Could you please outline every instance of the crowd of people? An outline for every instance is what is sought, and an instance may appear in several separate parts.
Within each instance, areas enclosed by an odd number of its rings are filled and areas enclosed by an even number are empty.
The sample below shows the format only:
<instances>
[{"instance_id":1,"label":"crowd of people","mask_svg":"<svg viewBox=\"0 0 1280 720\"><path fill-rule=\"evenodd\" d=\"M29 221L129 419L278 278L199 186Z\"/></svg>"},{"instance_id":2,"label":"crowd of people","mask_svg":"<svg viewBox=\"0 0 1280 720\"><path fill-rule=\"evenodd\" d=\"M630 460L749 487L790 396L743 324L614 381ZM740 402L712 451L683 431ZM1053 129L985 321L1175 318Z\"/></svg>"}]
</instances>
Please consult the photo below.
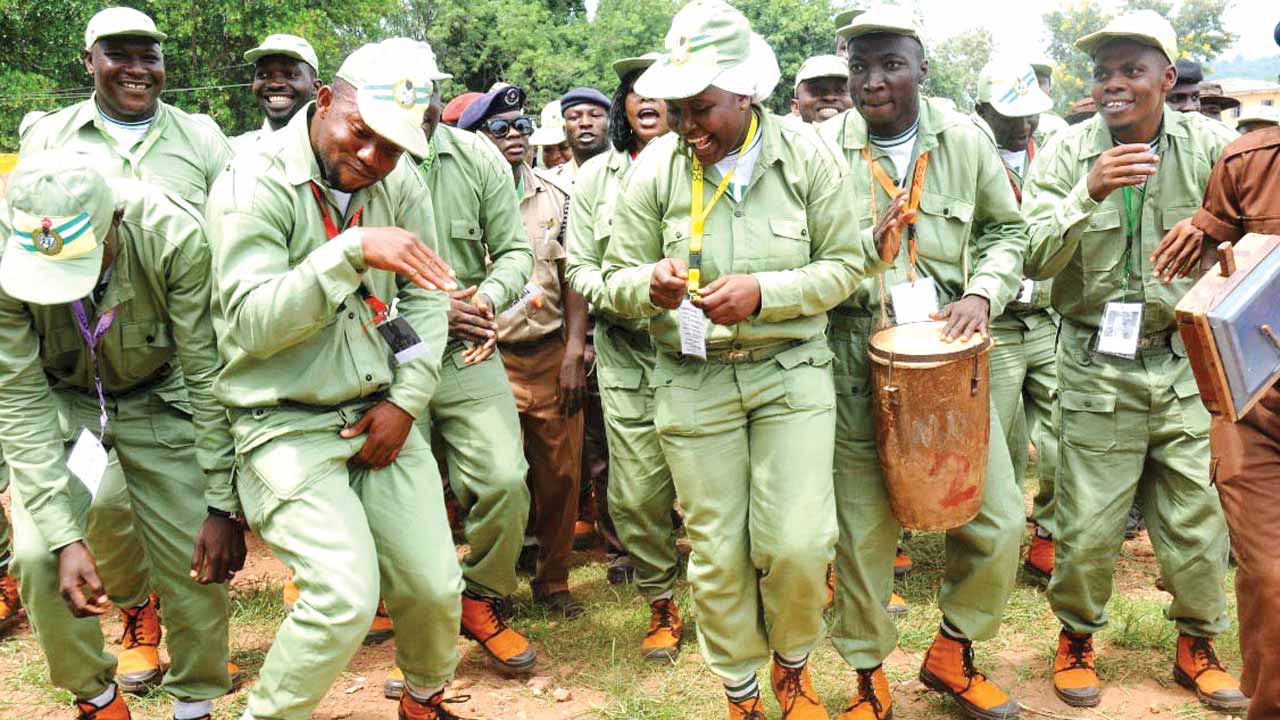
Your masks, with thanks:
<instances>
[{"instance_id":1,"label":"crowd of people","mask_svg":"<svg viewBox=\"0 0 1280 720\"><path fill-rule=\"evenodd\" d=\"M598 532L608 549L610 583L633 583L652 615L627 641L647 659L676 659L691 610L702 660L724 686L729 720L763 720L762 668L787 720L829 718L809 678L809 655L826 635L853 673L841 720L890 720L896 705L882 664L897 645L895 577L910 570L876 438L870 338L884 326L932 318L944 343L991 337L985 478L976 516L946 534L937 630L918 679L978 720L1017 718L1019 702L975 665L973 643L995 639L1020 566L1047 583L1046 598L1061 626L1050 681L1067 706L1096 707L1102 694L1093 637L1103 629L1131 506L1145 518L1178 635L1172 678L1209 709L1261 718L1280 715L1276 478L1280 476L1280 387L1237 424L1206 411L1173 312L1217 244L1257 232L1280 235L1280 131L1265 116L1234 131L1217 118L1232 102L1181 57L1170 22L1148 10L1120 16L1076 43L1093 60L1092 94L1053 116L1049 61L997 55L980 72L973 114L921 91L929 56L913 15L892 5L836 16L834 51L796 67L789 117L767 110L783 74L770 45L724 0L694 0L677 13L660 49L614 62L615 92L576 86L535 114L522 87L506 83L444 100L437 49L408 37L367 44L327 69L304 37L274 34L245 53L264 124L228 140L213 121L163 102L165 34L141 11L109 7L88 20L81 56L95 88L90 100L23 119L19 162L0 207L0 440L13 515L0 534L0 632L25 608L54 685L70 693L82 720L128 719L126 695L159 688L173 696L175 720L205 719L241 673L228 659L228 581L243 568L249 529L289 568L285 618L249 694L245 720L309 718L366 637L395 637L395 666L384 686L403 720L454 718L445 690L457 666L459 630L506 672L529 672L540 660L507 605L527 564L533 601L568 619L586 611L569 586L575 537ZM1218 661L1213 639L1231 628L1224 585L1230 544L1236 558L1243 682ZM688 536L692 609L676 606L679 529ZM106 652L99 620L117 607L124 627L120 656ZM1028 555L1023 487L1034 448L1039 472Z\"/></svg>"}]
</instances>

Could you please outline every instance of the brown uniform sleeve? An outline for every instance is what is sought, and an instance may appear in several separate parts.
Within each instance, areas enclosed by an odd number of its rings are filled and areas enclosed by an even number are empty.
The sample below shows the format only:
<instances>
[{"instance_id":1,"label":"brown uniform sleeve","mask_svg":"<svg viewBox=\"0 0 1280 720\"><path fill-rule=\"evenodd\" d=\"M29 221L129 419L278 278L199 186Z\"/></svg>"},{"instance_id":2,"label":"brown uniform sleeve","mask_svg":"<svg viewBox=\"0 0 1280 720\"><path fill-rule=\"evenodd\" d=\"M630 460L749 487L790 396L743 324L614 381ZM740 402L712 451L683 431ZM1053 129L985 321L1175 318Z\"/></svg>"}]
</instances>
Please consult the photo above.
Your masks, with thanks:
<instances>
[{"instance_id":1,"label":"brown uniform sleeve","mask_svg":"<svg viewBox=\"0 0 1280 720\"><path fill-rule=\"evenodd\" d=\"M1245 233L1241 210L1239 206L1239 195L1234 171L1239 165L1228 162L1237 156L1224 154L1216 163L1207 186L1202 206L1193 217L1193 224L1216 242L1237 242Z\"/></svg>"}]
</instances>

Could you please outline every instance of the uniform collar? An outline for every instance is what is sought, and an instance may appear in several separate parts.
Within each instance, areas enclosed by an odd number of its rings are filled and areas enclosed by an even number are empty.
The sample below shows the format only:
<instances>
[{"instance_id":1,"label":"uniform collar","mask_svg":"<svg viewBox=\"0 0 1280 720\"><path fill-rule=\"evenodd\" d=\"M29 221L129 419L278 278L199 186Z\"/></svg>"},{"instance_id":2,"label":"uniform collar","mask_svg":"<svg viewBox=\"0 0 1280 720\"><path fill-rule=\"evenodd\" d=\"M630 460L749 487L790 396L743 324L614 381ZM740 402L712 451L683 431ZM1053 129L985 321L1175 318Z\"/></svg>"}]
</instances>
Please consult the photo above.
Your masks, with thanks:
<instances>
[{"instance_id":1,"label":"uniform collar","mask_svg":"<svg viewBox=\"0 0 1280 720\"><path fill-rule=\"evenodd\" d=\"M631 160L629 151L625 150L621 151L610 149L606 167L608 171L616 173L623 171L631 165Z\"/></svg>"},{"instance_id":2,"label":"uniform collar","mask_svg":"<svg viewBox=\"0 0 1280 720\"><path fill-rule=\"evenodd\" d=\"M155 115L151 119L149 126L141 141L135 147L136 151L131 155L138 157L144 155L168 124L169 112L169 106L162 101L158 101ZM87 125L92 125L104 136L109 137L101 122L95 93L87 100L82 102L74 113L71 126L77 130Z\"/></svg>"},{"instance_id":3,"label":"uniform collar","mask_svg":"<svg viewBox=\"0 0 1280 720\"><path fill-rule=\"evenodd\" d=\"M783 144L781 126L770 112L758 106L753 106L754 110L758 114L759 120L758 132L760 136L760 144L750 184L754 184L755 179L763 175L763 171L775 162L783 159L780 150ZM722 177L716 167L712 165L706 169L707 177L718 179ZM693 153L685 144L686 151L691 159Z\"/></svg>"},{"instance_id":4,"label":"uniform collar","mask_svg":"<svg viewBox=\"0 0 1280 720\"><path fill-rule=\"evenodd\" d=\"M311 117L314 110L314 103L309 103L294 116L288 125L277 132L285 134L287 138L281 156L287 180L292 185L301 185L314 180L324 187L328 187L323 179L310 142L309 127Z\"/></svg>"},{"instance_id":5,"label":"uniform collar","mask_svg":"<svg viewBox=\"0 0 1280 720\"><path fill-rule=\"evenodd\" d=\"M957 113L949 113L934 100L921 94L919 106L919 120L915 145L915 152L926 152L939 146L938 137L965 117ZM842 123L842 148L859 151L869 145L869 132L865 121L855 107L844 112ZM873 154L877 152L873 147Z\"/></svg>"},{"instance_id":6,"label":"uniform collar","mask_svg":"<svg viewBox=\"0 0 1280 720\"><path fill-rule=\"evenodd\" d=\"M1083 148L1082 159L1093 158L1114 147L1114 141L1110 132L1100 114L1096 114L1085 122L1089 124L1086 132L1089 138ZM1163 118L1160 132L1162 153L1169 145L1164 138L1188 139L1190 135L1188 119L1183 114L1164 105L1162 110Z\"/></svg>"}]
</instances>

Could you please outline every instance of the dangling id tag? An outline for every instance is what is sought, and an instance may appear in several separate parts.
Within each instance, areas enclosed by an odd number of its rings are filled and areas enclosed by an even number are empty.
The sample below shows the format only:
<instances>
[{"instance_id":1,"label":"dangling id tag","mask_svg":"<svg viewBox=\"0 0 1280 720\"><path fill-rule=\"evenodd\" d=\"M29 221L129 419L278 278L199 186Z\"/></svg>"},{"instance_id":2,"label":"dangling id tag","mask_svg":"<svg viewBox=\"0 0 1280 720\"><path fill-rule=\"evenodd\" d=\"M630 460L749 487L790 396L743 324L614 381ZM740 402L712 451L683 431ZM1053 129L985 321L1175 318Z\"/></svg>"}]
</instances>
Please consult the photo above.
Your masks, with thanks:
<instances>
[{"instance_id":1,"label":"dangling id tag","mask_svg":"<svg viewBox=\"0 0 1280 720\"><path fill-rule=\"evenodd\" d=\"M682 355L695 357L706 361L705 315L702 310L693 305L687 297L682 302L677 311Z\"/></svg>"},{"instance_id":2,"label":"dangling id tag","mask_svg":"<svg viewBox=\"0 0 1280 720\"><path fill-rule=\"evenodd\" d=\"M97 437L87 429L82 429L81 433L77 439L67 460L67 468L73 474L86 486L90 493L91 497L96 497L109 462L108 453Z\"/></svg>"},{"instance_id":3,"label":"dangling id tag","mask_svg":"<svg viewBox=\"0 0 1280 720\"><path fill-rule=\"evenodd\" d=\"M934 280L930 277L921 277L913 282L901 283L890 288L892 306L897 323L901 324L930 321L932 314L937 313L939 309L937 289Z\"/></svg>"},{"instance_id":4,"label":"dangling id tag","mask_svg":"<svg viewBox=\"0 0 1280 720\"><path fill-rule=\"evenodd\" d=\"M520 296L506 310L501 313L500 317L505 318L509 318L514 316L520 312L531 303L536 310L541 308L543 303L541 286L529 281L521 291Z\"/></svg>"},{"instance_id":5,"label":"dangling id tag","mask_svg":"<svg viewBox=\"0 0 1280 720\"><path fill-rule=\"evenodd\" d=\"M406 319L399 315L397 317L387 320L376 325L376 329L391 349L398 365L403 365L427 353L427 347Z\"/></svg>"},{"instance_id":6,"label":"dangling id tag","mask_svg":"<svg viewBox=\"0 0 1280 720\"><path fill-rule=\"evenodd\" d=\"M1108 302L1105 307L1101 323L1098 331L1095 351L1101 354L1131 359L1136 358L1143 316L1143 304L1132 302Z\"/></svg>"},{"instance_id":7,"label":"dangling id tag","mask_svg":"<svg viewBox=\"0 0 1280 720\"><path fill-rule=\"evenodd\" d=\"M1024 279L1021 283L1020 290L1015 302L1026 305L1032 304L1034 295L1035 285L1035 281L1028 279Z\"/></svg>"}]
</instances>

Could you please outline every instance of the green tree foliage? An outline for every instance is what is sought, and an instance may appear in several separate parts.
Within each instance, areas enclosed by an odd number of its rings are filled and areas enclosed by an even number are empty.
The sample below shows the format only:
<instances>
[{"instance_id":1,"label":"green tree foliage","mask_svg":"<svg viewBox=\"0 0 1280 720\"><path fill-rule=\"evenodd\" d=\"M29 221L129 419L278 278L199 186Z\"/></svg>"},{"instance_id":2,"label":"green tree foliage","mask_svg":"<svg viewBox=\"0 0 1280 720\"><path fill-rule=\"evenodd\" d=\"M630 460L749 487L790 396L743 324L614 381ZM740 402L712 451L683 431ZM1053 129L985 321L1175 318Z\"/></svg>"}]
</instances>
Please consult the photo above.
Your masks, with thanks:
<instances>
[{"instance_id":1,"label":"green tree foliage","mask_svg":"<svg viewBox=\"0 0 1280 720\"><path fill-rule=\"evenodd\" d=\"M972 110L976 102L977 76L992 54L993 40L990 32L984 28L976 28L947 39L927 49L926 56L929 61L929 71L924 84L924 91L927 95L952 99L962 111Z\"/></svg>"},{"instance_id":2,"label":"green tree foliage","mask_svg":"<svg viewBox=\"0 0 1280 720\"><path fill-rule=\"evenodd\" d=\"M1054 98L1057 109L1062 112L1074 101L1090 92L1092 66L1089 58L1073 46L1076 40L1103 27L1115 14L1099 0L1081 0L1044 15L1045 25L1051 35L1047 54L1059 64L1054 77ZM1175 13L1173 0L1126 0L1121 7L1122 11L1150 9L1169 19L1178 35L1178 46L1181 56L1206 64L1206 75L1211 69L1207 64L1218 56L1237 38L1225 30L1221 19L1233 0L1183 0Z\"/></svg>"}]
</instances>

